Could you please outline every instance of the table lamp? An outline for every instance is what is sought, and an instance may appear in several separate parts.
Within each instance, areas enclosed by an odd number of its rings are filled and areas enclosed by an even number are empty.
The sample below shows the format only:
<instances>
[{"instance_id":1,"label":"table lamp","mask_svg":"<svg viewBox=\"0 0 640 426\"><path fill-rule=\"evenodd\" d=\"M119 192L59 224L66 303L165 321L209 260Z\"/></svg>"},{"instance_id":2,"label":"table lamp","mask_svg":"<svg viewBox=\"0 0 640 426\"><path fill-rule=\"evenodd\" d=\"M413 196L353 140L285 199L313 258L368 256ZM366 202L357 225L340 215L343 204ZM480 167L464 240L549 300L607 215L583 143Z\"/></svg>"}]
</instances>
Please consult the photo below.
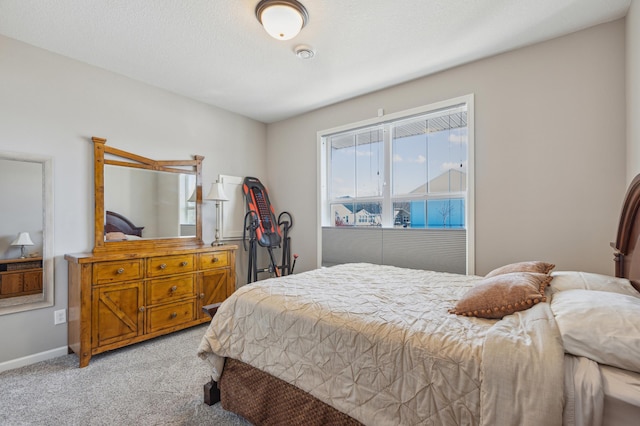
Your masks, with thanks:
<instances>
[{"instance_id":1,"label":"table lamp","mask_svg":"<svg viewBox=\"0 0 640 426\"><path fill-rule=\"evenodd\" d=\"M229 200L227 196L224 191L223 185L220 181L212 184L210 191L204 199L209 200L216 201L216 220L215 239L212 245L213 247L224 244L220 241L219 230L221 219L221 202Z\"/></svg>"},{"instance_id":2,"label":"table lamp","mask_svg":"<svg viewBox=\"0 0 640 426\"><path fill-rule=\"evenodd\" d=\"M20 246L21 248L21 257L19 258L27 258L26 253L25 246L31 246L35 244L32 241L28 232L20 232L18 236L11 244L11 246Z\"/></svg>"}]
</instances>

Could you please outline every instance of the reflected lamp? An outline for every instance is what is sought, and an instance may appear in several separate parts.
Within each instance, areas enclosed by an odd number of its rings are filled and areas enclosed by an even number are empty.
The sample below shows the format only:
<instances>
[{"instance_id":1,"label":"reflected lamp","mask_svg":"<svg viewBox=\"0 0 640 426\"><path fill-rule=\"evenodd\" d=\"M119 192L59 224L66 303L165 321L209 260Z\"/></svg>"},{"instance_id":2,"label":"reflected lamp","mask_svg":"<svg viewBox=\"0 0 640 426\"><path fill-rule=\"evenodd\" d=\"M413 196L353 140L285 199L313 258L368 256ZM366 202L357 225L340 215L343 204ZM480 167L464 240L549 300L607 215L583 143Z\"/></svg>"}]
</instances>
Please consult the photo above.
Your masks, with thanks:
<instances>
[{"instance_id":1,"label":"reflected lamp","mask_svg":"<svg viewBox=\"0 0 640 426\"><path fill-rule=\"evenodd\" d=\"M20 258L26 258L26 251L25 246L31 246L35 244L32 241L28 232L20 232L18 236L11 244L11 246L20 246L21 248L21 254Z\"/></svg>"}]
</instances>

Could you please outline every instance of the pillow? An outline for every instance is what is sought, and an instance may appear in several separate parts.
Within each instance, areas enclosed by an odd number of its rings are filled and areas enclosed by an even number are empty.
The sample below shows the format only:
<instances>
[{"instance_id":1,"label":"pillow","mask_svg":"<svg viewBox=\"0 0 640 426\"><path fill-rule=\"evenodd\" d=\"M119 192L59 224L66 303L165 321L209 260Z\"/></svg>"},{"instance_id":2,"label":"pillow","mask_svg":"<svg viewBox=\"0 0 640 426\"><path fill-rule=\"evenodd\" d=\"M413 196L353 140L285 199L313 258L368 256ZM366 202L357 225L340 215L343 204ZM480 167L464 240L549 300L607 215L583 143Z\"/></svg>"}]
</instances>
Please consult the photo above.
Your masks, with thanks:
<instances>
[{"instance_id":1,"label":"pillow","mask_svg":"<svg viewBox=\"0 0 640 426\"><path fill-rule=\"evenodd\" d=\"M604 364L640 373L640 313L640 298L617 293L578 289L558 292L552 300L551 305L563 342L565 352L575 355L587 357L599 363Z\"/></svg>"},{"instance_id":2,"label":"pillow","mask_svg":"<svg viewBox=\"0 0 640 426\"><path fill-rule=\"evenodd\" d=\"M495 276L503 274L515 272L531 272L544 274L548 274L556 265L541 261L527 261L525 262L521 262L509 264L495 269L489 272L484 278L489 278Z\"/></svg>"},{"instance_id":3,"label":"pillow","mask_svg":"<svg viewBox=\"0 0 640 426\"><path fill-rule=\"evenodd\" d=\"M553 278L550 284L550 289L552 293L568 290L577 289L603 291L624 294L640 298L640 293L633 287L628 279L599 274L575 271L555 271L550 274Z\"/></svg>"},{"instance_id":4,"label":"pillow","mask_svg":"<svg viewBox=\"0 0 640 426\"><path fill-rule=\"evenodd\" d=\"M107 234L106 232L105 240L108 241L117 241L124 240L126 239L126 235L124 233L120 232L108 232Z\"/></svg>"},{"instance_id":5,"label":"pillow","mask_svg":"<svg viewBox=\"0 0 640 426\"><path fill-rule=\"evenodd\" d=\"M498 319L515 312L527 309L539 302L545 302L544 289L552 278L546 274L523 272L512 272L481 280L463 296L449 312L454 314L484 318Z\"/></svg>"}]
</instances>

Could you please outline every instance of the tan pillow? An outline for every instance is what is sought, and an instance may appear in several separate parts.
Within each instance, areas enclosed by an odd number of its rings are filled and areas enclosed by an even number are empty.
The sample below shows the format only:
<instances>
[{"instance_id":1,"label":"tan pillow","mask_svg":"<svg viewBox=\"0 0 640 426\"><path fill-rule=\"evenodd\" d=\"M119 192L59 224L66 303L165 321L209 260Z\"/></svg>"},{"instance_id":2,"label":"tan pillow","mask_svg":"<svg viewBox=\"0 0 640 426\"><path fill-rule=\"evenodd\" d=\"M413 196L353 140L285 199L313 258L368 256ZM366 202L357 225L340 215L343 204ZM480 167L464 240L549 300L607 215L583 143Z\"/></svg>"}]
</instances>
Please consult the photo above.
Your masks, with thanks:
<instances>
[{"instance_id":1,"label":"tan pillow","mask_svg":"<svg viewBox=\"0 0 640 426\"><path fill-rule=\"evenodd\" d=\"M525 310L538 303L547 301L544 295L545 288L552 279L549 275L537 273L521 272L514 272L483 279L465 294L449 312L457 315L472 316L483 318L498 319L515 312Z\"/></svg>"},{"instance_id":2,"label":"tan pillow","mask_svg":"<svg viewBox=\"0 0 640 426\"><path fill-rule=\"evenodd\" d=\"M541 261L527 261L525 262L521 262L509 264L495 269L488 273L485 277L486 278L508 273L517 272L532 272L536 273L547 274L554 268L555 268L555 264L553 264Z\"/></svg>"},{"instance_id":3,"label":"tan pillow","mask_svg":"<svg viewBox=\"0 0 640 426\"><path fill-rule=\"evenodd\" d=\"M108 232L107 234L106 232L105 240L108 241L117 241L124 240L126 239L126 235L124 233L120 232Z\"/></svg>"}]
</instances>

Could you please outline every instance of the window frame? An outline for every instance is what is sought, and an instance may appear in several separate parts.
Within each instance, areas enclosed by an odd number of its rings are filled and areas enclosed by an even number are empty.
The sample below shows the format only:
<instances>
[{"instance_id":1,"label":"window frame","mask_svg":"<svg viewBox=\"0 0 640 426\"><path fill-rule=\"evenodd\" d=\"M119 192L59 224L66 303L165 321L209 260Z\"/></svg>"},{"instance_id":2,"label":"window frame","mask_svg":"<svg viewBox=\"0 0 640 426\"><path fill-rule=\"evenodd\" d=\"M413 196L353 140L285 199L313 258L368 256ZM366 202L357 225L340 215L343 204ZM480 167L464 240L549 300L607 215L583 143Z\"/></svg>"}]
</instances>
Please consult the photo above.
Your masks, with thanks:
<instances>
[{"instance_id":1,"label":"window frame","mask_svg":"<svg viewBox=\"0 0 640 426\"><path fill-rule=\"evenodd\" d=\"M318 266L322 261L322 227L331 222L331 203L327 178L330 172L330 165L328 159L330 149L325 141L327 137L338 133L353 132L363 128L377 126L410 119L415 116L423 115L465 104L467 109L467 185L464 216L466 231L466 268L467 274L473 274L475 270L475 195L474 191L475 147L474 108L474 93L402 111L328 129L317 132L317 156L318 184L317 203L318 207L317 224L317 246ZM407 200L414 197L408 196L393 196L391 185L391 168L392 164L391 145L392 136L384 135L384 172L382 197L360 197L353 200L359 203L369 201L381 201L383 214L382 220L383 228L394 228L393 207L394 201ZM424 200L442 198L459 198L460 192L454 193L430 194L426 197L421 194L417 199ZM422 230L420 229L406 229L408 233Z\"/></svg>"}]
</instances>

